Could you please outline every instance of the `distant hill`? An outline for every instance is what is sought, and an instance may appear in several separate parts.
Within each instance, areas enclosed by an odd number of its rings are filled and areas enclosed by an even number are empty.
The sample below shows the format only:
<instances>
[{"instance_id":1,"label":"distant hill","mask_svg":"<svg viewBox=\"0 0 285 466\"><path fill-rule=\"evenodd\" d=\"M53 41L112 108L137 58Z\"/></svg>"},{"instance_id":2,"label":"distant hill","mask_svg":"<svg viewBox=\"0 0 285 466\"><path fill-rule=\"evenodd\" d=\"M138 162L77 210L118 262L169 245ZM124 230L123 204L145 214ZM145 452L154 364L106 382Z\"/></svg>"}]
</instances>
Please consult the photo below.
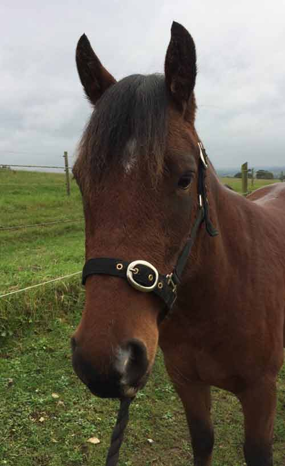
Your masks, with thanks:
<instances>
[{"instance_id":1,"label":"distant hill","mask_svg":"<svg viewBox=\"0 0 285 466\"><path fill-rule=\"evenodd\" d=\"M283 166L262 166L256 165L255 167L254 165L255 172L258 170L267 170L273 173L274 177L278 179L282 170L285 176L285 165ZM216 168L216 170L219 176L224 177L230 176L229 177L235 176L234 175L238 172L240 172L241 167L231 168L226 168L220 167L222 168ZM251 168L250 164L248 168Z\"/></svg>"}]
</instances>

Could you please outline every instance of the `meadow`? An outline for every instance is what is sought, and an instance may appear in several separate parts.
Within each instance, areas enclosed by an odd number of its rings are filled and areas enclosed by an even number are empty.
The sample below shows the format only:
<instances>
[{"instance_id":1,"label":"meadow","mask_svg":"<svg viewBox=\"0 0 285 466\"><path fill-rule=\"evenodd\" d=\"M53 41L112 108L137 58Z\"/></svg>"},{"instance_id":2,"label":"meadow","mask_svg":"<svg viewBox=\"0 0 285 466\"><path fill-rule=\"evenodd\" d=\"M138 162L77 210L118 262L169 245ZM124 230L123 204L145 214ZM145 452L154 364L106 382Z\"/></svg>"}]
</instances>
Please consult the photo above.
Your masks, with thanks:
<instances>
[{"instance_id":1,"label":"meadow","mask_svg":"<svg viewBox=\"0 0 285 466\"><path fill-rule=\"evenodd\" d=\"M0 299L0 437L0 465L15 466L77 466L90 465L103 466L118 406L117 402L97 399L90 394L74 375L71 367L69 338L80 319L84 296L79 274L64 280ZM64 175L0 170L0 245L1 257L0 280L0 295L80 271L84 261L84 226L80 193L72 181L70 199L65 194ZM155 465L188 466L191 462L192 454L183 409L165 373L162 354L158 354L154 370L147 386L137 397L131 408L130 422L121 453L120 466L140 466ZM236 399L228 393L213 388L213 417L216 437L214 459L214 466L244 466L242 451L243 430L241 409ZM278 378L278 404L274 443L276 466L285 466L285 367ZM241 190L241 180L229 178L221 180L237 190ZM56 222L60 223L43 226L11 229L19 226ZM269 183L265 181L255 181L254 189ZM101 442L93 445L88 440L95 437Z\"/></svg>"}]
</instances>

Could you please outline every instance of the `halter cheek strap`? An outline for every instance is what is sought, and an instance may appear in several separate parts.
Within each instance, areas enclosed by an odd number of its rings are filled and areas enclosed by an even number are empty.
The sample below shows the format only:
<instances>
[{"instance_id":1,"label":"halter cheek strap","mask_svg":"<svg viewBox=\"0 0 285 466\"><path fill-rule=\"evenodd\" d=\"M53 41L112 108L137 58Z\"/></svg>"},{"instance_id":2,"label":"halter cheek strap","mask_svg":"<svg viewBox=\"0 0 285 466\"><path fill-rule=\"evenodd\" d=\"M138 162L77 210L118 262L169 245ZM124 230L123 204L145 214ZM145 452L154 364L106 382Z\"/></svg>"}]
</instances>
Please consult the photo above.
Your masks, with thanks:
<instances>
[{"instance_id":1,"label":"halter cheek strap","mask_svg":"<svg viewBox=\"0 0 285 466\"><path fill-rule=\"evenodd\" d=\"M82 277L82 284L85 285L87 278L91 275L108 275L126 279L129 284L134 288L139 291L147 293L152 292L164 301L166 308L164 315L165 316L175 303L177 296L177 286L180 284L182 275L201 224L205 221L206 230L211 237L215 236L219 233L213 226L209 218L209 208L206 194L205 179L207 165L207 154L201 142L199 142L200 156L198 174L198 193L199 205L197 217L193 226L189 237L186 242L173 271L169 274L160 274L156 268L149 262L142 260L137 260L130 262L112 258L93 258L88 260L84 265Z\"/></svg>"}]
</instances>

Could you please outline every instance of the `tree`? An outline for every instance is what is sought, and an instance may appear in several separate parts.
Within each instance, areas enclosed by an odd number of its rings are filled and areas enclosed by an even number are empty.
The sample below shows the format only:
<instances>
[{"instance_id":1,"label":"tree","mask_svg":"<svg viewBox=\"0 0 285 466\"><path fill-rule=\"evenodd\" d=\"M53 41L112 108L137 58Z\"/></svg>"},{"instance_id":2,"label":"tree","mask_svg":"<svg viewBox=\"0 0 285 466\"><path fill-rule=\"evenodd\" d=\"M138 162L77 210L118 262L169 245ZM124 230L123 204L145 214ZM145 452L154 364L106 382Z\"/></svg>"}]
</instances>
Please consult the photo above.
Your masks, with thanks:
<instances>
[{"instance_id":1,"label":"tree","mask_svg":"<svg viewBox=\"0 0 285 466\"><path fill-rule=\"evenodd\" d=\"M258 170L256 173L256 178L259 179L274 179L274 177L273 173L270 172L266 170Z\"/></svg>"},{"instance_id":2,"label":"tree","mask_svg":"<svg viewBox=\"0 0 285 466\"><path fill-rule=\"evenodd\" d=\"M241 172L239 172L235 174L234 177L235 178L241 178L242 176ZM248 169L248 179L251 179L252 178L252 174Z\"/></svg>"}]
</instances>

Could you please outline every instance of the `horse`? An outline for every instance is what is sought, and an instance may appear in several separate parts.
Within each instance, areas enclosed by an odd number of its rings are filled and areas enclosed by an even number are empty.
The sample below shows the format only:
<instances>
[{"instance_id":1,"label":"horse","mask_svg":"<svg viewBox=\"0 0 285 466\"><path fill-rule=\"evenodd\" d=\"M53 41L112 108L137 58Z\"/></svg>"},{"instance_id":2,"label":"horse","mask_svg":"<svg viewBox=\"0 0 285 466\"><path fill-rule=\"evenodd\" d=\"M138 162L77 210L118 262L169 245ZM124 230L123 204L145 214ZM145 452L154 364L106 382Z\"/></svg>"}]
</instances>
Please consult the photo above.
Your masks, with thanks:
<instances>
[{"instance_id":1,"label":"horse","mask_svg":"<svg viewBox=\"0 0 285 466\"><path fill-rule=\"evenodd\" d=\"M81 320L72 338L72 361L75 372L92 393L103 398L133 398L146 383L152 368L159 345L163 352L166 369L184 407L189 428L195 466L208 466L212 464L214 437L211 415L211 385L232 392L241 403L244 417L244 456L247 466L273 466L272 444L276 403L276 379L283 362L285 335L285 186L281 183L261 188L246 198L224 187L218 177L195 128L196 103L194 91L197 72L195 43L183 25L173 22L170 42L166 53L164 74L132 75L117 82L101 63L84 34L80 39L76 51L77 70L86 95L94 108L78 148L78 154L73 172L82 194L85 219L86 259L83 275L86 291L86 300Z\"/></svg>"}]
</instances>

